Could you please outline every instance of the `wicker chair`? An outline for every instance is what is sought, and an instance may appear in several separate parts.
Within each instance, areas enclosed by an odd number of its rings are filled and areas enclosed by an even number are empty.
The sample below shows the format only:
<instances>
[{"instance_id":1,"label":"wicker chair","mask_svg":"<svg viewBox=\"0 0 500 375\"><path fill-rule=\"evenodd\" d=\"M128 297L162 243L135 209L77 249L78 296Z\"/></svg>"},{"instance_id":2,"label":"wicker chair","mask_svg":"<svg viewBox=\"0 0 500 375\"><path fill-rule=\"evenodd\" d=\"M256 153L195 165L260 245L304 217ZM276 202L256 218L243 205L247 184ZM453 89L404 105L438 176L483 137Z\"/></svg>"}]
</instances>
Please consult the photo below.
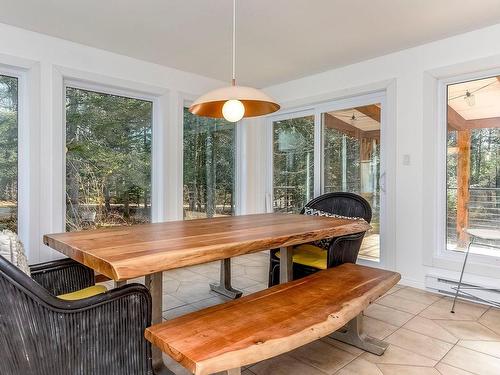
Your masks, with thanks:
<instances>
[{"instance_id":1,"label":"wicker chair","mask_svg":"<svg viewBox=\"0 0 500 375\"><path fill-rule=\"evenodd\" d=\"M332 192L320 196L307 203L306 207L312 208L330 213L348 217L358 217L370 222L372 217L372 211L368 202L360 196L352 193L344 192ZM333 238L328 247L326 259L326 268L334 267L344 263L356 263L358 255L365 232ZM279 284L279 275L280 261L277 255L278 249L271 249L270 256L269 287ZM320 270L320 268L294 262L293 265L293 278L298 279L304 277ZM301 214L304 214L305 209L302 209Z\"/></svg>"},{"instance_id":2,"label":"wicker chair","mask_svg":"<svg viewBox=\"0 0 500 375\"><path fill-rule=\"evenodd\" d=\"M0 374L11 375L19 374L28 375L92 375L152 374L151 355L151 346L144 338L144 332L151 322L151 297L148 290L141 284L130 284L89 298L73 301L60 300L55 295L69 293L95 284L93 270L68 259L31 266L32 279L0 255L0 289L2 293L2 302L0 306Z\"/></svg>"}]
</instances>

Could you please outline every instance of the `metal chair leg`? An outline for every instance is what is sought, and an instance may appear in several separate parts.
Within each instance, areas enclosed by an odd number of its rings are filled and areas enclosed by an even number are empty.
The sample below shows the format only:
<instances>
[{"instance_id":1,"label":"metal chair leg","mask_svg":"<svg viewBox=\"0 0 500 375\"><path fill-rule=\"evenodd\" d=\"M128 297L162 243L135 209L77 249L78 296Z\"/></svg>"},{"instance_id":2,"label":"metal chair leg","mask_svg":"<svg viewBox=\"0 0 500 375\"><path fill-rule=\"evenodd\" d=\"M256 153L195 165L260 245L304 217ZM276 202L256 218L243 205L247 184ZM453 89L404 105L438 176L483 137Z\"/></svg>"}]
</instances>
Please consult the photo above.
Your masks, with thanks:
<instances>
[{"instance_id":1,"label":"metal chair leg","mask_svg":"<svg viewBox=\"0 0 500 375\"><path fill-rule=\"evenodd\" d=\"M451 309L451 313L455 313L455 306L458 295L459 294L465 268L468 257L470 250L470 248L474 240L474 236L469 243L464 260L458 285L456 291L453 301L453 304Z\"/></svg>"}]
</instances>

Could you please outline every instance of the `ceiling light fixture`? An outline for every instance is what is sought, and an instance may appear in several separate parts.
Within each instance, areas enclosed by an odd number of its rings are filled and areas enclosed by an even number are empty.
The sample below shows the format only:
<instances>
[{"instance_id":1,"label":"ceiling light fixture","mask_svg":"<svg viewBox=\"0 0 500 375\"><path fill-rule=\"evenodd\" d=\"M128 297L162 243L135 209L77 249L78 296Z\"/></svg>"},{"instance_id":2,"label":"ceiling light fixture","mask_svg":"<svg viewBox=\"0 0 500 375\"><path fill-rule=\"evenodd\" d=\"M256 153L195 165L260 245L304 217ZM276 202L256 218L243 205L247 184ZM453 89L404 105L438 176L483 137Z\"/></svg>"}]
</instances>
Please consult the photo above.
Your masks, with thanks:
<instances>
[{"instance_id":1,"label":"ceiling light fixture","mask_svg":"<svg viewBox=\"0 0 500 375\"><path fill-rule=\"evenodd\" d=\"M195 115L214 118L224 118L230 122L236 122L244 118L264 115L272 113L280 109L280 105L267 95L260 90L250 87L236 85L235 65L236 55L236 0L233 0L232 59L232 81L231 86L225 87L211 91L201 96L193 102L188 110Z\"/></svg>"},{"instance_id":2,"label":"ceiling light fixture","mask_svg":"<svg viewBox=\"0 0 500 375\"><path fill-rule=\"evenodd\" d=\"M473 106L475 105L475 95L468 90L466 90L466 94L465 94L464 98L468 105L472 107Z\"/></svg>"}]
</instances>

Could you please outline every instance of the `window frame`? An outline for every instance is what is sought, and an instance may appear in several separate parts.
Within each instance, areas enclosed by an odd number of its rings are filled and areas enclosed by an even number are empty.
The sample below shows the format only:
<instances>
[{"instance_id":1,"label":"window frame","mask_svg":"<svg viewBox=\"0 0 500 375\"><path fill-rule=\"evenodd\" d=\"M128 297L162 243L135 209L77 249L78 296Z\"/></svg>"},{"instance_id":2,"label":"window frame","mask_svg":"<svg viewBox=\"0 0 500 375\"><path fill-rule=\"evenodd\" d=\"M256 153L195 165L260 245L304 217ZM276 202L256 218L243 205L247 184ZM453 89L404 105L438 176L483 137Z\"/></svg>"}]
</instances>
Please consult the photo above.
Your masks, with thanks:
<instances>
[{"instance_id":1,"label":"window frame","mask_svg":"<svg viewBox=\"0 0 500 375\"><path fill-rule=\"evenodd\" d=\"M449 85L483 79L500 75L500 68L494 69L464 73L441 78L437 79L437 103L438 107L437 116L438 130L436 140L437 175L436 188L437 211L436 214L436 235L434 248L431 261L427 260L428 264L448 269L457 270L463 261L463 253L447 249L447 161L447 112L448 98L447 91ZM500 257L495 257L482 254L469 253L469 269L474 273L481 273L486 276L491 274L492 270L500 267Z\"/></svg>"}]
</instances>

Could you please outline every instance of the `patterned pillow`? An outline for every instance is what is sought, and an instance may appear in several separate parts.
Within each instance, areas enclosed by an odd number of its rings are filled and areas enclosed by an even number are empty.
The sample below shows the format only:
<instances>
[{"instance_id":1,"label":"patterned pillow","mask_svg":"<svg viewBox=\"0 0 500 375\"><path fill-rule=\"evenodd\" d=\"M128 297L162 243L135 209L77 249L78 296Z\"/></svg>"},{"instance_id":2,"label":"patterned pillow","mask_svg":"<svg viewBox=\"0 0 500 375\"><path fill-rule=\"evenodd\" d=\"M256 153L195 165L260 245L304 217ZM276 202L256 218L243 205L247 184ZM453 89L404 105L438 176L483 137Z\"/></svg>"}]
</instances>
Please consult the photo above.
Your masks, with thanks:
<instances>
[{"instance_id":1,"label":"patterned pillow","mask_svg":"<svg viewBox=\"0 0 500 375\"><path fill-rule=\"evenodd\" d=\"M18 237L14 232L8 230L4 230L0 232L0 255L1 255L29 276L30 276L30 270L28 264L27 258L24 251L24 248Z\"/></svg>"},{"instance_id":2,"label":"patterned pillow","mask_svg":"<svg viewBox=\"0 0 500 375\"><path fill-rule=\"evenodd\" d=\"M305 215L316 216L335 217L334 218L354 220L363 220L363 218L355 217L349 217L336 214L323 211L309 207L306 206L304 209L304 213ZM313 242L313 245L324 249L328 249L332 238L326 238L324 239L318 240Z\"/></svg>"}]
</instances>

